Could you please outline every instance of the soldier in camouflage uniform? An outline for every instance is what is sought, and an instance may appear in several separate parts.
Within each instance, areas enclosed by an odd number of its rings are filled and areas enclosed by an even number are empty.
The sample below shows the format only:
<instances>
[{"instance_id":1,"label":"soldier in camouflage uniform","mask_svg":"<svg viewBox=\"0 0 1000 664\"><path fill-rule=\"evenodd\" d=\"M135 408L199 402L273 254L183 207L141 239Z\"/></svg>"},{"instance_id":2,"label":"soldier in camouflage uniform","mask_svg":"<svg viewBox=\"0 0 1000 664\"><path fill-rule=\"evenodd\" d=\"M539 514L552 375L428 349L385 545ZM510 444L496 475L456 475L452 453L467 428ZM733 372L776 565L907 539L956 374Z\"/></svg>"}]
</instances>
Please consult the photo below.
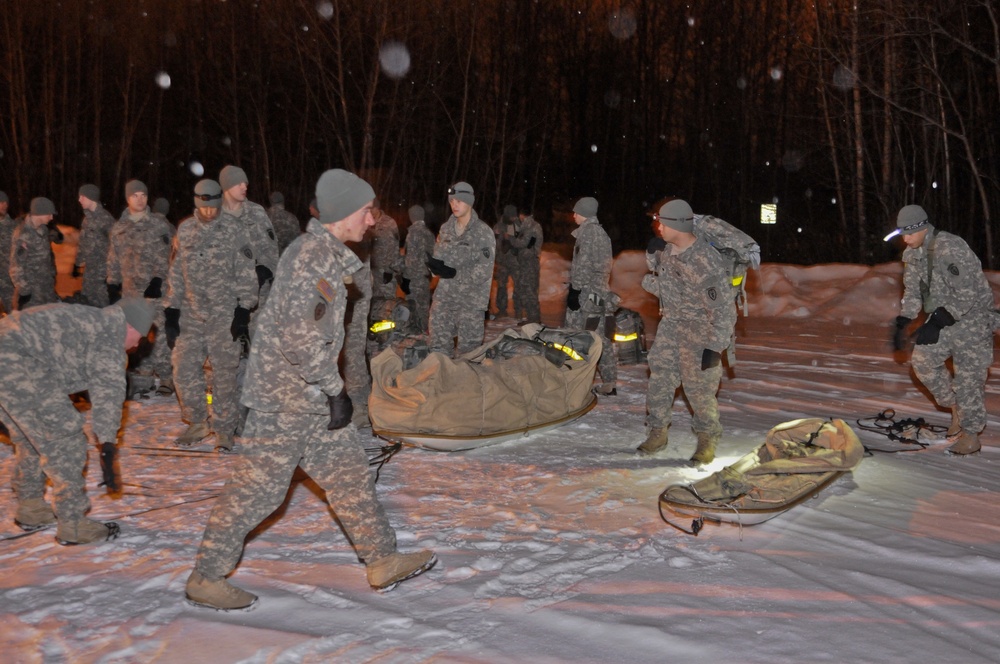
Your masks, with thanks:
<instances>
[{"instance_id":1,"label":"soldier in camouflage uniform","mask_svg":"<svg viewBox=\"0 0 1000 664\"><path fill-rule=\"evenodd\" d=\"M358 243L352 241L345 243L356 255L361 262L361 267L344 281L347 291L347 302L345 314L345 335L342 355L345 389L354 406L353 421L357 427L371 427L368 415L368 400L371 390L371 377L368 359L368 339L369 315L372 298L372 273L370 265L373 239L369 228Z\"/></svg>"},{"instance_id":2,"label":"soldier in camouflage uniform","mask_svg":"<svg viewBox=\"0 0 1000 664\"><path fill-rule=\"evenodd\" d=\"M13 236L18 223L9 216L9 198L5 192L0 191L0 307L4 313L10 313L14 311L13 297L14 289L10 276L10 260Z\"/></svg>"},{"instance_id":3,"label":"soldier in camouflage uniform","mask_svg":"<svg viewBox=\"0 0 1000 664\"><path fill-rule=\"evenodd\" d=\"M181 222L174 243L174 257L170 267L165 304L165 334L173 351L174 383L183 418L190 426L174 443L182 447L193 445L215 432L217 447L223 451L231 450L239 413L238 394L236 376L242 349L241 341L249 335L250 311L256 306L258 290L253 249L245 232L233 217L220 215L223 191L217 182L205 178L194 187L195 214ZM204 366L207 359L211 366L212 418L210 424L206 398L206 378Z\"/></svg>"},{"instance_id":4,"label":"soldier in camouflage uniform","mask_svg":"<svg viewBox=\"0 0 1000 664\"><path fill-rule=\"evenodd\" d=\"M411 223L408 230L405 245L404 267L400 286L407 298L410 311L409 331L416 334L425 334L428 329L428 316L430 304L430 271L427 266L427 261L433 254L435 241L435 237L425 224L425 211L422 206L414 205L407 210Z\"/></svg>"},{"instance_id":5,"label":"soldier in camouflage uniform","mask_svg":"<svg viewBox=\"0 0 1000 664\"><path fill-rule=\"evenodd\" d=\"M732 342L737 314L733 290L726 264L720 253L707 242L693 234L694 214L689 204L678 198L663 204L656 215L655 237L647 250L647 263L651 271L642 280L642 287L659 298L660 320L653 345L648 354L650 374L646 403L648 436L638 449L641 453L652 454L666 447L675 393L681 386L693 412L692 428L697 438L697 448L690 460L700 464L710 463L714 458L716 444L723 434L716 395L723 371L721 357Z\"/></svg>"},{"instance_id":6,"label":"soldier in camouflage uniform","mask_svg":"<svg viewBox=\"0 0 1000 664\"><path fill-rule=\"evenodd\" d=\"M250 239L256 261L256 270L259 286L259 306L253 313L254 320L264 306L278 261L279 253L277 238L270 220L264 208L258 204L247 199L248 179L242 168L227 164L220 172L219 182L223 191L223 214L234 217ZM257 325L255 319L251 325L251 339Z\"/></svg>"},{"instance_id":7,"label":"soldier in camouflage uniform","mask_svg":"<svg viewBox=\"0 0 1000 664\"><path fill-rule=\"evenodd\" d=\"M400 253L400 242L398 225L394 219L380 208L378 199L376 199L373 214L375 223L370 232L372 240L371 261L372 285L372 294L369 318L369 324L381 321L393 321L393 314L397 301L397 275L401 273L403 268L403 258ZM380 344L374 338L369 346L369 357L379 352L389 334L378 335L384 341Z\"/></svg>"},{"instance_id":8,"label":"soldier in camouflage uniform","mask_svg":"<svg viewBox=\"0 0 1000 664\"><path fill-rule=\"evenodd\" d=\"M473 208L475 199L473 187L465 182L458 182L447 190L452 214L439 230L432 258L428 262L428 267L440 280L435 291L429 314L429 327L432 351L460 355L472 350L482 344L485 328L485 317L488 310L496 246L496 240L489 226L482 222Z\"/></svg>"},{"instance_id":9,"label":"soldier in camouflage uniform","mask_svg":"<svg viewBox=\"0 0 1000 664\"><path fill-rule=\"evenodd\" d=\"M56 211L52 201L42 196L31 200L29 213L13 234L10 258L10 276L15 288L15 296L16 308L20 310L27 308L60 301L55 289L56 272L48 225L52 220Z\"/></svg>"},{"instance_id":10,"label":"soldier in camouflage uniform","mask_svg":"<svg viewBox=\"0 0 1000 664\"><path fill-rule=\"evenodd\" d=\"M267 214L271 222L278 243L279 255L301 234L299 219L285 208L285 199L283 193L276 191L271 193L269 198L271 206L267 210Z\"/></svg>"},{"instance_id":11,"label":"soldier in camouflage uniform","mask_svg":"<svg viewBox=\"0 0 1000 664\"><path fill-rule=\"evenodd\" d=\"M225 610L245 608L257 601L255 596L228 583L225 578L240 560L246 535L283 502L296 467L301 467L326 491L326 498L366 567L370 586L383 589L430 568L436 560L431 551L403 554L396 552L396 536L377 497L374 484L356 428L350 422L352 408L336 363L343 339L346 298L345 280L360 269L360 260L343 242L361 240L366 228L373 223L371 212L374 192L369 184L352 174L338 169L325 172L316 184L320 221L310 223L307 232L292 244L280 261L271 296L263 309L257 338L252 346L243 402L252 409L246 425L251 437L208 522L195 567L185 587L188 599L197 604Z\"/></svg>"},{"instance_id":12,"label":"soldier in camouflage uniform","mask_svg":"<svg viewBox=\"0 0 1000 664\"><path fill-rule=\"evenodd\" d=\"M514 281L516 314L524 323L541 323L539 297L540 257L543 241L543 232L539 223L528 212L520 212L519 216L520 220L520 232L512 241L512 245L518 250L516 275Z\"/></svg>"},{"instance_id":13,"label":"soldier in camouflage uniform","mask_svg":"<svg viewBox=\"0 0 1000 664\"><path fill-rule=\"evenodd\" d=\"M598 393L609 396L617 394L617 350L612 339L614 332L614 314L621 298L610 290L609 282L613 261L611 241L597 219L598 202L592 197L583 197L576 202L573 209L575 223L579 226L572 234L576 240L570 270L570 280L565 317L565 327L569 329L595 331L602 337L603 347L598 367L602 382L595 389Z\"/></svg>"},{"instance_id":14,"label":"soldier in camouflage uniform","mask_svg":"<svg viewBox=\"0 0 1000 664\"><path fill-rule=\"evenodd\" d=\"M518 270L519 254L520 250L515 244L520 234L520 220L515 206L507 205L493 229L496 240L496 255L494 277L496 282L495 307L497 317L506 317L508 313L508 282L512 279L514 283L513 294L514 313L516 317L520 308L519 295L517 284L519 280Z\"/></svg>"},{"instance_id":15,"label":"soldier in camouflage uniform","mask_svg":"<svg viewBox=\"0 0 1000 664\"><path fill-rule=\"evenodd\" d=\"M85 390L89 391L91 430L112 460L124 402L126 349L134 348L152 324L152 307L141 299L120 301L117 305L100 309L82 305L54 304L13 314L0 321L0 419L9 431L15 449L16 463L11 483L18 502L15 522L25 530L35 530L58 522L56 537L62 544L79 544L110 539L118 534L117 524L103 524L83 517L90 507L83 476L87 458L88 439L84 431L85 416L77 410L68 395ZM46 479L52 484L52 508L44 499Z\"/></svg>"},{"instance_id":16,"label":"soldier in camouflage uniform","mask_svg":"<svg viewBox=\"0 0 1000 664\"><path fill-rule=\"evenodd\" d=\"M85 304L97 307L106 307L109 303L107 285L107 259L110 241L110 232L115 222L114 217L100 204L100 190L95 184L85 184L79 188L78 200L84 212L77 253L72 273L74 277L83 276L81 295Z\"/></svg>"},{"instance_id":17,"label":"soldier in camouflage uniform","mask_svg":"<svg viewBox=\"0 0 1000 664\"><path fill-rule=\"evenodd\" d=\"M897 216L897 229L887 236L886 241L900 234L905 244L903 281L904 289L900 314L897 318L894 344L897 350L905 349L909 324L922 312L929 314L924 323L916 330L911 362L916 377L930 392L938 406L952 410L952 421L947 433L953 443L948 449L950 453L963 455L978 452L981 447L979 435L986 426L985 386L993 355L994 302L991 289L983 273L980 261L964 240L953 234L937 230L930 223L927 213L918 204L902 207ZM955 377L949 373L946 362L951 357Z\"/></svg>"},{"instance_id":18,"label":"soldier in camouflage uniform","mask_svg":"<svg viewBox=\"0 0 1000 664\"><path fill-rule=\"evenodd\" d=\"M107 285L110 302L114 303L122 297L143 297L154 303L156 314L154 320L156 331L151 346L144 342L137 355L143 355L129 369L137 375L151 380L154 374L160 381L159 394L170 394L173 390L170 350L163 333L164 314L161 300L168 275L173 227L159 216L152 214L147 205L148 189L141 181L133 179L125 183L127 207L111 230L107 269Z\"/></svg>"}]
</instances>

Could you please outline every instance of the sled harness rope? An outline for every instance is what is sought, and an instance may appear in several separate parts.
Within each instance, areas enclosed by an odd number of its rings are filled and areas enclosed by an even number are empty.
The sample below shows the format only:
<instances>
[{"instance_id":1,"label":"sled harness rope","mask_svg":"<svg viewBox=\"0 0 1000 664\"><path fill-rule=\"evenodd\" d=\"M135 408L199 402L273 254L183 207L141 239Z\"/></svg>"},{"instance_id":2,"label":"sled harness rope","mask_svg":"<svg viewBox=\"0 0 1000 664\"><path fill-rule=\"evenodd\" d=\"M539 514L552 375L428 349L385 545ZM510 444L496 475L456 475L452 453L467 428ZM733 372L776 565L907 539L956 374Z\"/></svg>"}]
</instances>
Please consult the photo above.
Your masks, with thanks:
<instances>
[{"instance_id":1,"label":"sled harness rope","mask_svg":"<svg viewBox=\"0 0 1000 664\"><path fill-rule=\"evenodd\" d=\"M929 424L922 418L906 418L897 420L895 411L890 407L873 416L856 420L859 427L863 430L885 435L889 440L914 447L903 447L895 449L886 449L874 448L864 445L865 453L870 456L874 452L893 453L919 451L926 448L929 443L918 440L921 431L931 434L941 434L947 431L947 426Z\"/></svg>"}]
</instances>

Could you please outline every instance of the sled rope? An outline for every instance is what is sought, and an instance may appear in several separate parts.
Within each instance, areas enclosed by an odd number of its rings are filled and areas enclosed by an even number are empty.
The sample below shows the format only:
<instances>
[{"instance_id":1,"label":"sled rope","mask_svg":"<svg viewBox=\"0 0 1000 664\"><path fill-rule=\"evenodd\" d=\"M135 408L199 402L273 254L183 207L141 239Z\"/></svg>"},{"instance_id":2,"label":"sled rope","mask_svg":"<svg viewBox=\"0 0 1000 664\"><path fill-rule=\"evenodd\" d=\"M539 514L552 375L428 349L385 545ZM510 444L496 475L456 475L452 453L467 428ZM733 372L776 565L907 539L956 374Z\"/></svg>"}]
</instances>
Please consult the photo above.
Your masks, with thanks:
<instances>
[{"instance_id":1,"label":"sled rope","mask_svg":"<svg viewBox=\"0 0 1000 664\"><path fill-rule=\"evenodd\" d=\"M856 420L858 425L862 430L876 433L886 436L889 440L915 447L904 447L896 449L890 449L872 448L863 444L866 455L870 456L875 452L890 453L909 452L922 450L928 448L928 443L918 440L921 431L925 431L931 434L942 434L948 429L944 425L930 425L922 418L905 418L897 420L895 410L888 408L873 416Z\"/></svg>"}]
</instances>

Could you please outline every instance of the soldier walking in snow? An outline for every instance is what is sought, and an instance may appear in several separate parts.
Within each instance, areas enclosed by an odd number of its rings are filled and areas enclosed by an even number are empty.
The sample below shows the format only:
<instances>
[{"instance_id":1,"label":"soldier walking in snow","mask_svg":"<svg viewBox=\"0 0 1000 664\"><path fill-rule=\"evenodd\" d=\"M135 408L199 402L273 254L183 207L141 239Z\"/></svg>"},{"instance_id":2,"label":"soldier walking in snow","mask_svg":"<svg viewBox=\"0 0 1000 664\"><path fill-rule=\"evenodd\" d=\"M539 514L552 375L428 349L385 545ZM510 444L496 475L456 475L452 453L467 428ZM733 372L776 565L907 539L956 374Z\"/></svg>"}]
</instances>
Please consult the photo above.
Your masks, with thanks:
<instances>
[{"instance_id":1,"label":"soldier walking in snow","mask_svg":"<svg viewBox=\"0 0 1000 664\"><path fill-rule=\"evenodd\" d=\"M517 316L520 308L518 285L519 280L518 269L518 257L520 250L515 244L520 234L520 220L518 216L516 207L512 205L506 205L500 218L494 226L494 232L496 240L496 255L494 275L496 283L496 294L494 299L497 317L505 317L509 314L507 309L508 297L508 282L514 280L513 296L514 315Z\"/></svg>"},{"instance_id":2,"label":"soldier walking in snow","mask_svg":"<svg viewBox=\"0 0 1000 664\"><path fill-rule=\"evenodd\" d=\"M922 311L928 314L924 322L915 332L915 345L911 357L911 365L918 380L928 389L938 406L951 409L952 419L947 434L953 443L948 449L950 453L963 455L978 452L981 447L979 436L986 426L985 385L993 356L994 303L991 289L983 273L980 260L961 237L935 229L923 208L917 205L906 205L897 214L897 228L884 239L901 236L906 246L902 258L904 265L901 311L895 322L894 347L903 351L908 340L907 327ZM946 362L951 357L955 377L949 373Z\"/></svg>"},{"instance_id":3,"label":"soldier walking in snow","mask_svg":"<svg viewBox=\"0 0 1000 664\"><path fill-rule=\"evenodd\" d=\"M602 336L603 348L598 367L602 382L596 389L599 394L615 396L617 377L617 352L612 339L614 332L614 315L620 299L610 288L609 284L613 261L611 241L597 219L598 201L591 197L583 197L576 202L573 209L574 221L579 227L572 232L575 242L570 270L570 280L564 326L570 329L595 331Z\"/></svg>"},{"instance_id":4,"label":"soldier walking in snow","mask_svg":"<svg viewBox=\"0 0 1000 664\"><path fill-rule=\"evenodd\" d=\"M109 304L107 285L107 262L110 240L110 233L116 219L101 205L99 188L93 184L84 184L79 189L78 200L84 212L77 252L72 273L74 277L83 276L81 291L84 304L97 307L103 307Z\"/></svg>"},{"instance_id":5,"label":"soldier walking in snow","mask_svg":"<svg viewBox=\"0 0 1000 664\"><path fill-rule=\"evenodd\" d=\"M447 190L452 214L439 230L432 258L428 262L428 266L440 279L434 294L429 316L429 325L432 351L460 355L476 348L483 342L485 330L485 316L488 309L495 255L496 240L490 228L482 221L472 207L475 201L474 189L467 182L458 182Z\"/></svg>"},{"instance_id":6,"label":"soldier walking in snow","mask_svg":"<svg viewBox=\"0 0 1000 664\"><path fill-rule=\"evenodd\" d=\"M85 416L77 410L68 395L87 390L91 404L91 428L111 466L121 419L126 384L124 371L126 351L136 347L153 322L152 304L140 298L121 300L117 305L99 309L82 305L54 304L13 314L0 321L0 418L10 433L17 459L11 484L18 502L15 522L29 532L58 522L56 537L61 544L81 544L115 538L118 524L106 524L84 518L90 507L83 476L87 458L87 438L83 428ZM44 499L46 480L52 484L52 508Z\"/></svg>"},{"instance_id":7,"label":"soldier walking in snow","mask_svg":"<svg viewBox=\"0 0 1000 664\"><path fill-rule=\"evenodd\" d=\"M223 451L231 450L239 413L237 374L242 348L241 340L249 336L250 311L257 305L258 290L255 256L246 233L232 216L220 216L222 189L216 181L206 179L198 182L194 189L195 214L181 222L174 243L174 258L170 267L165 304L165 334L173 352L174 383L183 418L190 426L174 443L181 447L193 445L215 432L217 447ZM210 424L206 398L206 377L204 367L206 360L210 363L212 382L212 418Z\"/></svg>"},{"instance_id":8,"label":"soldier walking in snow","mask_svg":"<svg viewBox=\"0 0 1000 664\"><path fill-rule=\"evenodd\" d=\"M9 214L9 198L5 192L0 191L0 307L4 313L10 313L14 311L14 287L10 277L10 261L13 237L18 222L11 218Z\"/></svg>"},{"instance_id":9,"label":"soldier walking in snow","mask_svg":"<svg viewBox=\"0 0 1000 664\"><path fill-rule=\"evenodd\" d=\"M722 432L716 395L722 376L722 354L732 342L737 314L727 267L720 253L707 242L693 234L694 214L689 204L679 198L663 203L655 217L654 231L657 235L647 249L647 263L651 271L642 280L643 288L658 297L660 304L660 320L653 345L648 354L650 375L646 402L648 435L638 449L641 453L652 454L666 447L676 389L682 387L693 412L692 428L697 437L697 448L690 460L700 464L707 464L714 460L715 448Z\"/></svg>"},{"instance_id":10,"label":"soldier walking in snow","mask_svg":"<svg viewBox=\"0 0 1000 664\"><path fill-rule=\"evenodd\" d=\"M160 379L159 394L171 394L173 390L170 350L163 335L164 321L163 307L160 301L168 274L173 227L161 217L152 213L148 207L148 188L141 181L133 179L125 183L127 207L111 230L107 269L107 286L110 303L114 303L122 297L144 297L154 304L156 313L154 323L157 332L146 357L140 358L130 370L139 376L146 377L151 383L153 374Z\"/></svg>"},{"instance_id":11,"label":"soldier walking in snow","mask_svg":"<svg viewBox=\"0 0 1000 664\"><path fill-rule=\"evenodd\" d=\"M407 232L405 247L404 265L400 287L407 298L410 310L409 328L413 333L420 334L426 333L428 328L428 316L430 304L430 283L431 273L426 263L433 254L435 239L434 235L425 225L425 211L422 206L414 205L409 208L408 213L411 224Z\"/></svg>"},{"instance_id":12,"label":"soldier walking in snow","mask_svg":"<svg viewBox=\"0 0 1000 664\"><path fill-rule=\"evenodd\" d=\"M272 224L278 245L279 255L300 235L301 231L298 218L285 208L285 199L282 192L276 191L271 193L269 200L271 205L267 210L267 214Z\"/></svg>"},{"instance_id":13,"label":"soldier walking in snow","mask_svg":"<svg viewBox=\"0 0 1000 664\"><path fill-rule=\"evenodd\" d=\"M356 428L351 424L352 408L336 363L344 337L345 281L361 267L361 260L343 243L361 240L367 227L374 223L371 212L375 192L366 181L340 169L325 172L316 184L320 220L310 222L307 232L291 245L279 263L272 293L260 317L258 333L251 350L243 403L251 408L247 424L249 441L209 520L194 569L186 583L186 595L193 603L224 610L250 607L258 598L225 580L239 561L247 534L283 502L296 467L301 467L323 488L330 505L367 568L368 582L375 588L384 588L429 569L437 560L430 550L406 554L396 552L396 536L375 493L374 481Z\"/></svg>"},{"instance_id":14,"label":"soldier walking in snow","mask_svg":"<svg viewBox=\"0 0 1000 664\"><path fill-rule=\"evenodd\" d=\"M15 301L17 310L60 301L55 289L56 270L50 241L49 224L56 212L53 202L47 198L39 197L31 200L29 213L14 232L10 257L10 276L15 289Z\"/></svg>"}]
</instances>

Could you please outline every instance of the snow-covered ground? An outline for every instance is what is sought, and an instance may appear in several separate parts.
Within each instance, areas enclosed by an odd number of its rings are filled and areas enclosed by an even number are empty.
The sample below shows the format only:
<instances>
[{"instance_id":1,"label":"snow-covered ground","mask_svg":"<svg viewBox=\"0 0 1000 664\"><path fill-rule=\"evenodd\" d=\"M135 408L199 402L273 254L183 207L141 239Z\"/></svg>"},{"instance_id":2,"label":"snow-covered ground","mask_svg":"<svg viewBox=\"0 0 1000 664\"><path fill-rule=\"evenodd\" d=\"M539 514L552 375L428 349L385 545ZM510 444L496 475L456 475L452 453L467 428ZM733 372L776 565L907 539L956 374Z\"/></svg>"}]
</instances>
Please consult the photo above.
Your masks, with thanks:
<instances>
[{"instance_id":1,"label":"snow-covered ground","mask_svg":"<svg viewBox=\"0 0 1000 664\"><path fill-rule=\"evenodd\" d=\"M118 520L123 534L116 542L62 548L47 530L16 539L11 493L0 497L0 660L7 662L705 662L1000 662L1000 448L1000 371L986 386L990 419L980 456L948 457L940 440L923 451L865 457L856 471L808 502L764 524L744 528L708 525L697 538L681 533L659 519L656 497L668 484L691 481L724 466L762 442L766 432L777 423L806 416L839 417L851 423L887 408L944 425L948 420L913 382L904 358L890 352L887 323L898 313L901 265L799 267L766 263L750 282L750 315L739 323L736 365L719 390L725 436L715 463L707 471L686 464L695 443L683 399L678 397L668 450L650 458L633 454L643 435L646 366L621 367L619 391L581 419L545 434L470 452L444 454L406 447L381 469L378 488L404 549L432 548L441 560L435 569L384 595L370 591L362 568L314 484L298 475L285 505L253 534L233 581L262 597L253 611L229 614L192 607L183 600L183 588L209 513L235 459L208 451L179 452L169 444L184 428L174 399L160 397L127 405L121 456L126 495L114 500L99 491L96 451L92 449L88 477L94 518ZM645 265L641 252L625 252L617 260L613 285L653 328L656 304L637 285ZM548 323L560 319L567 262L548 250L543 257L543 311ZM0 444L0 477L8 483L13 464L11 447ZM858 429L862 442L876 447L889 441ZM60 270L68 272L72 257L60 254ZM491 336L511 320L490 323Z\"/></svg>"}]
</instances>

